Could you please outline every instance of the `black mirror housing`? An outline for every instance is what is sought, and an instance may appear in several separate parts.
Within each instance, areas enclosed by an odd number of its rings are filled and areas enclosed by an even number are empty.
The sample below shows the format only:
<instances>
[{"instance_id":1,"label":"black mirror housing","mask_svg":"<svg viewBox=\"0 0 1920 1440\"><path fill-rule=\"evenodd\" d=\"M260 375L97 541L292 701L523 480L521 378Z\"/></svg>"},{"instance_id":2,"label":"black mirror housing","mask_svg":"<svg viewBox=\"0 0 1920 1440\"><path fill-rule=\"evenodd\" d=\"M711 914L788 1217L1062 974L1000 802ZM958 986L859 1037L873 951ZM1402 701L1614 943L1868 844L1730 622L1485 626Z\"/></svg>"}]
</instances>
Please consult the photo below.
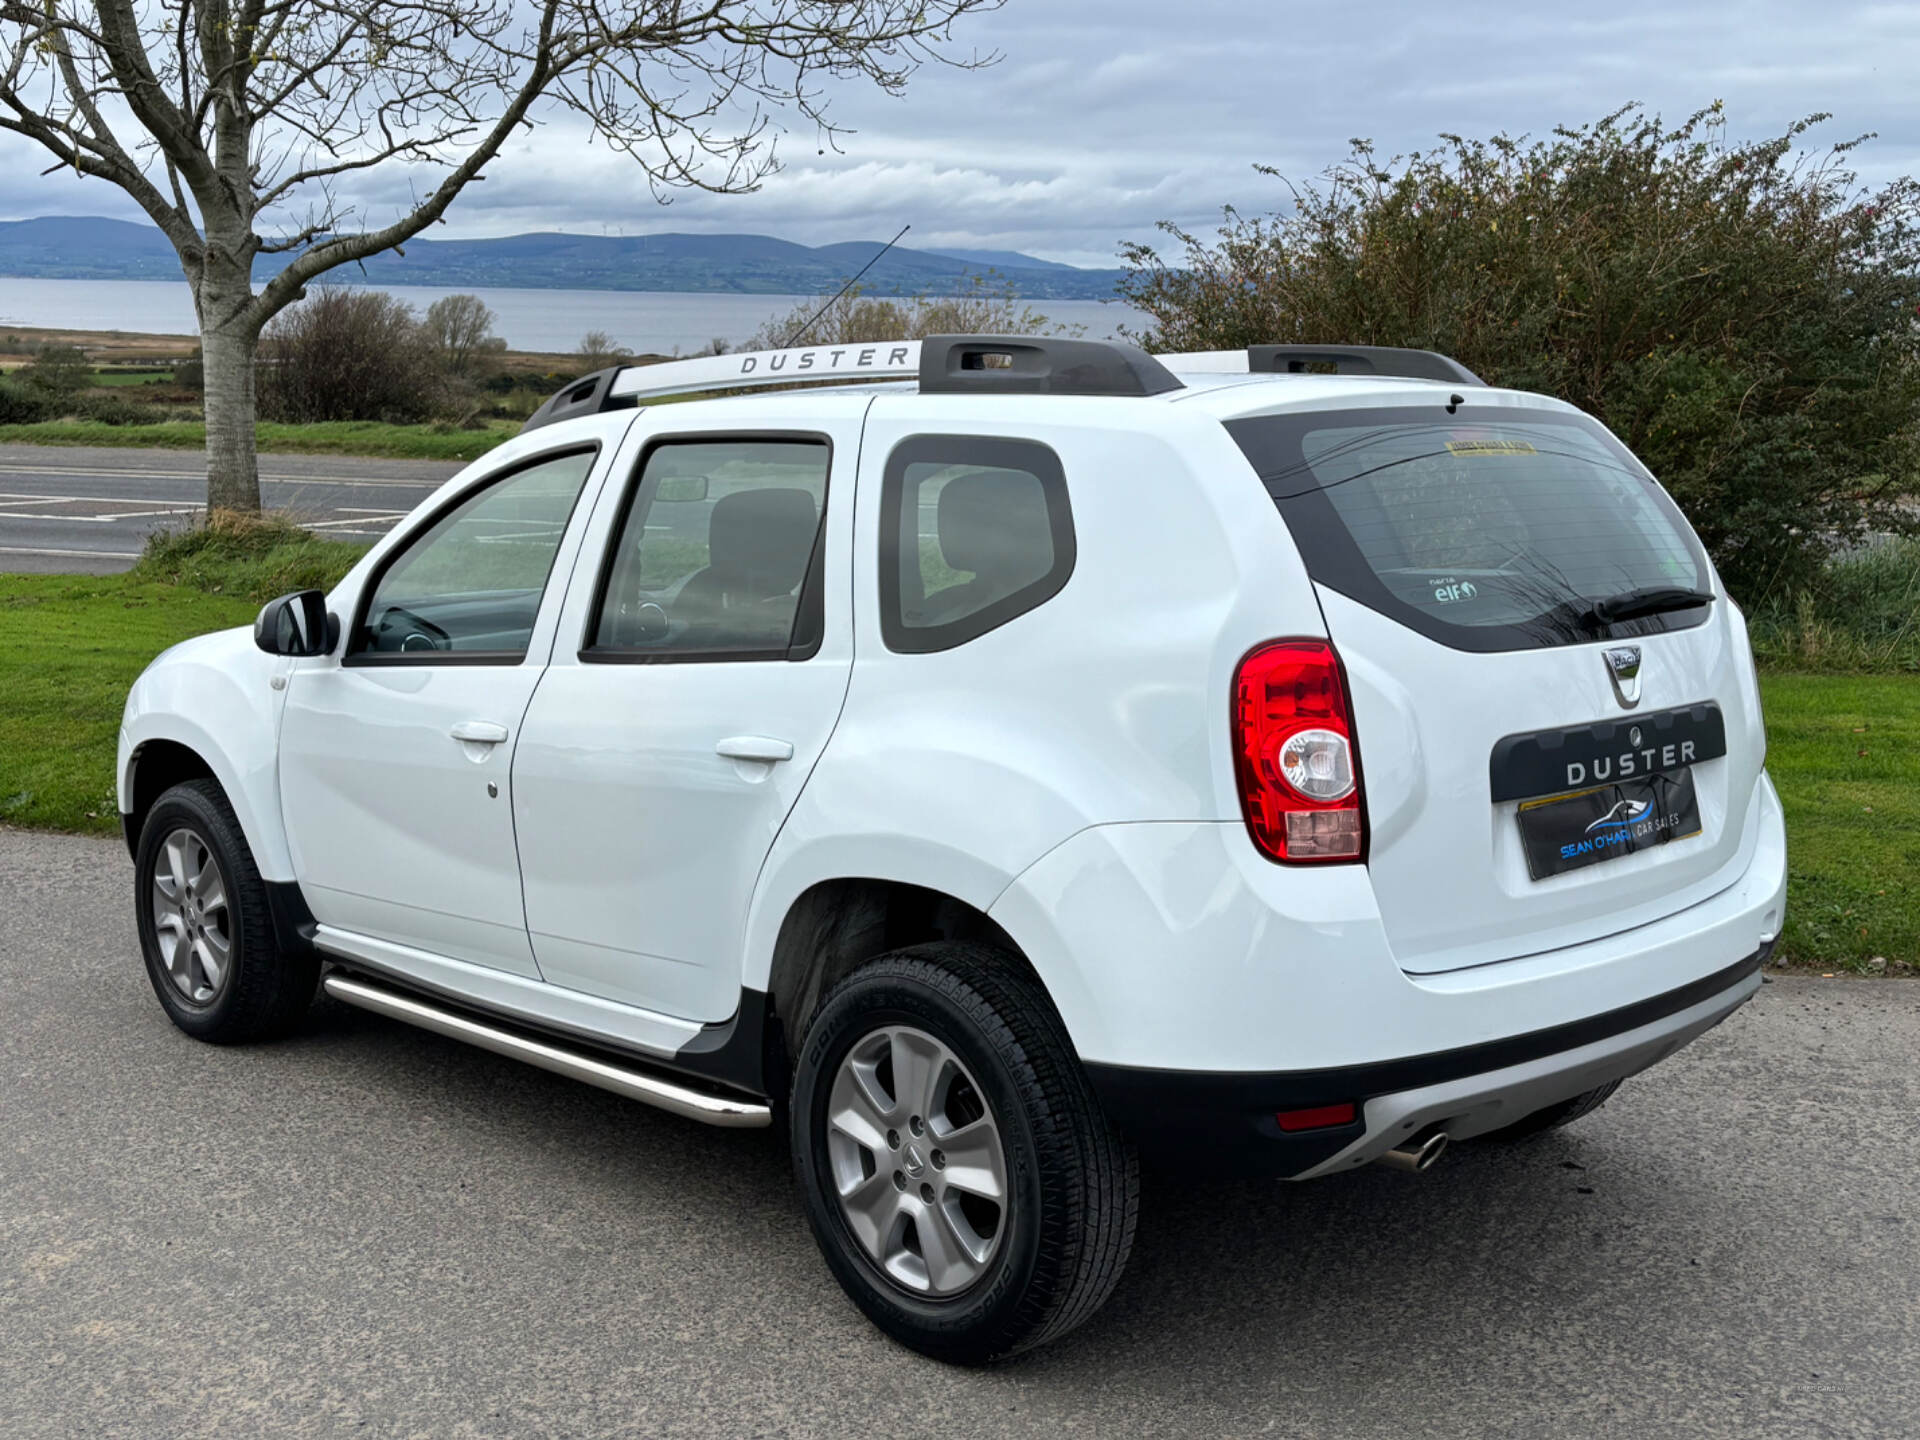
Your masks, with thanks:
<instances>
[{"instance_id":1,"label":"black mirror housing","mask_svg":"<svg viewBox=\"0 0 1920 1440\"><path fill-rule=\"evenodd\" d=\"M331 652L338 638L339 621L327 611L324 592L308 590L281 596L267 603L260 612L254 625L254 639L258 648L270 654L301 657L324 655Z\"/></svg>"}]
</instances>

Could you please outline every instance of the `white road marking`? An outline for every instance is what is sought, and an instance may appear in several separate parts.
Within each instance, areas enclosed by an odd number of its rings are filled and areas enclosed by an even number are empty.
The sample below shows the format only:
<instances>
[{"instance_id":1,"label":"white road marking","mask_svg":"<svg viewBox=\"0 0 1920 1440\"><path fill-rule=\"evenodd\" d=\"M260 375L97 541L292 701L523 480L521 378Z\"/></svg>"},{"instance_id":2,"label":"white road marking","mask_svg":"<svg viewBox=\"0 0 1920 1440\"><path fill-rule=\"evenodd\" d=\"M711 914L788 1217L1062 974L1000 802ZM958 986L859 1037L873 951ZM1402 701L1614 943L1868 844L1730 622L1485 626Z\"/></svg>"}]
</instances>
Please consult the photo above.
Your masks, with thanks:
<instances>
[{"instance_id":1,"label":"white road marking","mask_svg":"<svg viewBox=\"0 0 1920 1440\"><path fill-rule=\"evenodd\" d=\"M60 496L5 492L0 492L0 501L15 503L73 504L80 503L113 505L156 504L168 507L169 512L178 510L197 511L205 507L196 502L181 501L175 502L151 497L129 496L112 497L94 496Z\"/></svg>"},{"instance_id":2,"label":"white road marking","mask_svg":"<svg viewBox=\"0 0 1920 1440\"><path fill-rule=\"evenodd\" d=\"M364 526L382 520L396 522L410 512L376 512L370 516L365 514L346 519L309 523L301 527L308 530L319 530L355 526Z\"/></svg>"},{"instance_id":3,"label":"white road marking","mask_svg":"<svg viewBox=\"0 0 1920 1440\"><path fill-rule=\"evenodd\" d=\"M115 552L91 550L52 549L42 548L0 547L0 554L45 556L65 558L139 559L139 552Z\"/></svg>"}]
</instances>

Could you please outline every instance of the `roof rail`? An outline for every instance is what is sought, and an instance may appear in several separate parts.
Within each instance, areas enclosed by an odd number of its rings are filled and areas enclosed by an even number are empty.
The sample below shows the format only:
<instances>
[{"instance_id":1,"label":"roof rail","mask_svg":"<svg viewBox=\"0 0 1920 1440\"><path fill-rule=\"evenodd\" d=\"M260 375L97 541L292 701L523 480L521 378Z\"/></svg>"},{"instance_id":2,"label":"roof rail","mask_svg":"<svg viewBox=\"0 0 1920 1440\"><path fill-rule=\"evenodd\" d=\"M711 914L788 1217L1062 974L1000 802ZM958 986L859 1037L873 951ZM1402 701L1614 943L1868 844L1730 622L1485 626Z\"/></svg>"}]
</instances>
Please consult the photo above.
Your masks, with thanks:
<instances>
[{"instance_id":1,"label":"roof rail","mask_svg":"<svg viewBox=\"0 0 1920 1440\"><path fill-rule=\"evenodd\" d=\"M594 372L568 385L548 398L522 425L520 434L550 424L616 409L633 407L638 401L611 395L613 384L623 372L623 367L611 367Z\"/></svg>"},{"instance_id":2,"label":"roof rail","mask_svg":"<svg viewBox=\"0 0 1920 1440\"><path fill-rule=\"evenodd\" d=\"M920 365L921 394L1036 394L1144 397L1185 387L1153 356L1134 346L1119 342L1008 336L932 336L922 342Z\"/></svg>"},{"instance_id":3,"label":"roof rail","mask_svg":"<svg viewBox=\"0 0 1920 1440\"><path fill-rule=\"evenodd\" d=\"M1180 388L1182 383L1146 352L1122 343L1011 336L939 336L920 341L886 341L749 352L602 370L573 382L548 399L522 427L524 431L560 421L636 405L643 399L679 394L807 383L917 379L923 394L1038 394L1145 396Z\"/></svg>"},{"instance_id":4,"label":"roof rail","mask_svg":"<svg viewBox=\"0 0 1920 1440\"><path fill-rule=\"evenodd\" d=\"M1305 373L1310 366L1331 365L1337 374L1408 378L1484 387L1485 382L1457 361L1435 352L1404 348L1364 346L1254 345L1243 351L1225 350L1163 355L1157 358L1174 369L1191 373L1236 374Z\"/></svg>"}]
</instances>

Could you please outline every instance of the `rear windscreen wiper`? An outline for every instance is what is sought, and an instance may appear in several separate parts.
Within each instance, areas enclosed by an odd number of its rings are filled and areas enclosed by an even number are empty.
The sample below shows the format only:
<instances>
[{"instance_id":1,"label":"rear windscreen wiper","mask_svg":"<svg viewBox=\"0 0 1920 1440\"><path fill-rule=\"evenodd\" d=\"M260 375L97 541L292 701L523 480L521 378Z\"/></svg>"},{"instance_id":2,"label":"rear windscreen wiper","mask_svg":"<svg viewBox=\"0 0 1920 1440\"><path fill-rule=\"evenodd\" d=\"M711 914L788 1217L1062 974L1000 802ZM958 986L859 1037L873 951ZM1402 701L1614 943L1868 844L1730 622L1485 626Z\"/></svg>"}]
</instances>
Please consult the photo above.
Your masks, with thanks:
<instances>
[{"instance_id":1,"label":"rear windscreen wiper","mask_svg":"<svg viewBox=\"0 0 1920 1440\"><path fill-rule=\"evenodd\" d=\"M1716 598L1712 593L1683 587L1648 587L1628 591L1593 602L1581 617L1587 622L1603 626L1632 619L1707 605Z\"/></svg>"}]
</instances>

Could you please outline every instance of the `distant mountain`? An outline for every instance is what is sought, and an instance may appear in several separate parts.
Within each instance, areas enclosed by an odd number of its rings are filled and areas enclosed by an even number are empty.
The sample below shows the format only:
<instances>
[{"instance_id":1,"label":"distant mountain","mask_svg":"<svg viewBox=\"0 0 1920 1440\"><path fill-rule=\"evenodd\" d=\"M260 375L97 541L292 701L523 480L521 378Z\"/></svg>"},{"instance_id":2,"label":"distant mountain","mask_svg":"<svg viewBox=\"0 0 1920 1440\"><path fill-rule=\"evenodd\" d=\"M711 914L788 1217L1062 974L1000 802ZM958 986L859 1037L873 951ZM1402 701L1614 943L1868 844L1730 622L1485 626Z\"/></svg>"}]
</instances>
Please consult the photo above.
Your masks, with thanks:
<instances>
[{"instance_id":1,"label":"distant mountain","mask_svg":"<svg viewBox=\"0 0 1920 1440\"><path fill-rule=\"evenodd\" d=\"M537 233L484 240L420 240L332 273L339 279L381 285L689 292L824 294L839 288L883 248L878 242L860 241L812 247L759 235L660 234L624 237ZM181 276L169 242L153 227L97 217L46 217L0 224L0 275L35 278L177 279ZM1000 250L939 253L894 247L860 281L864 291L883 295L952 294L971 287L978 278L1028 299L1111 299L1121 271L1086 270ZM262 257L255 266L256 281L270 277L285 261L284 257Z\"/></svg>"},{"instance_id":2,"label":"distant mountain","mask_svg":"<svg viewBox=\"0 0 1920 1440\"><path fill-rule=\"evenodd\" d=\"M1071 270L1075 268L1058 262L1046 261L1017 252L996 250L942 249L929 253L979 266L1001 269L1034 269Z\"/></svg>"}]
</instances>

